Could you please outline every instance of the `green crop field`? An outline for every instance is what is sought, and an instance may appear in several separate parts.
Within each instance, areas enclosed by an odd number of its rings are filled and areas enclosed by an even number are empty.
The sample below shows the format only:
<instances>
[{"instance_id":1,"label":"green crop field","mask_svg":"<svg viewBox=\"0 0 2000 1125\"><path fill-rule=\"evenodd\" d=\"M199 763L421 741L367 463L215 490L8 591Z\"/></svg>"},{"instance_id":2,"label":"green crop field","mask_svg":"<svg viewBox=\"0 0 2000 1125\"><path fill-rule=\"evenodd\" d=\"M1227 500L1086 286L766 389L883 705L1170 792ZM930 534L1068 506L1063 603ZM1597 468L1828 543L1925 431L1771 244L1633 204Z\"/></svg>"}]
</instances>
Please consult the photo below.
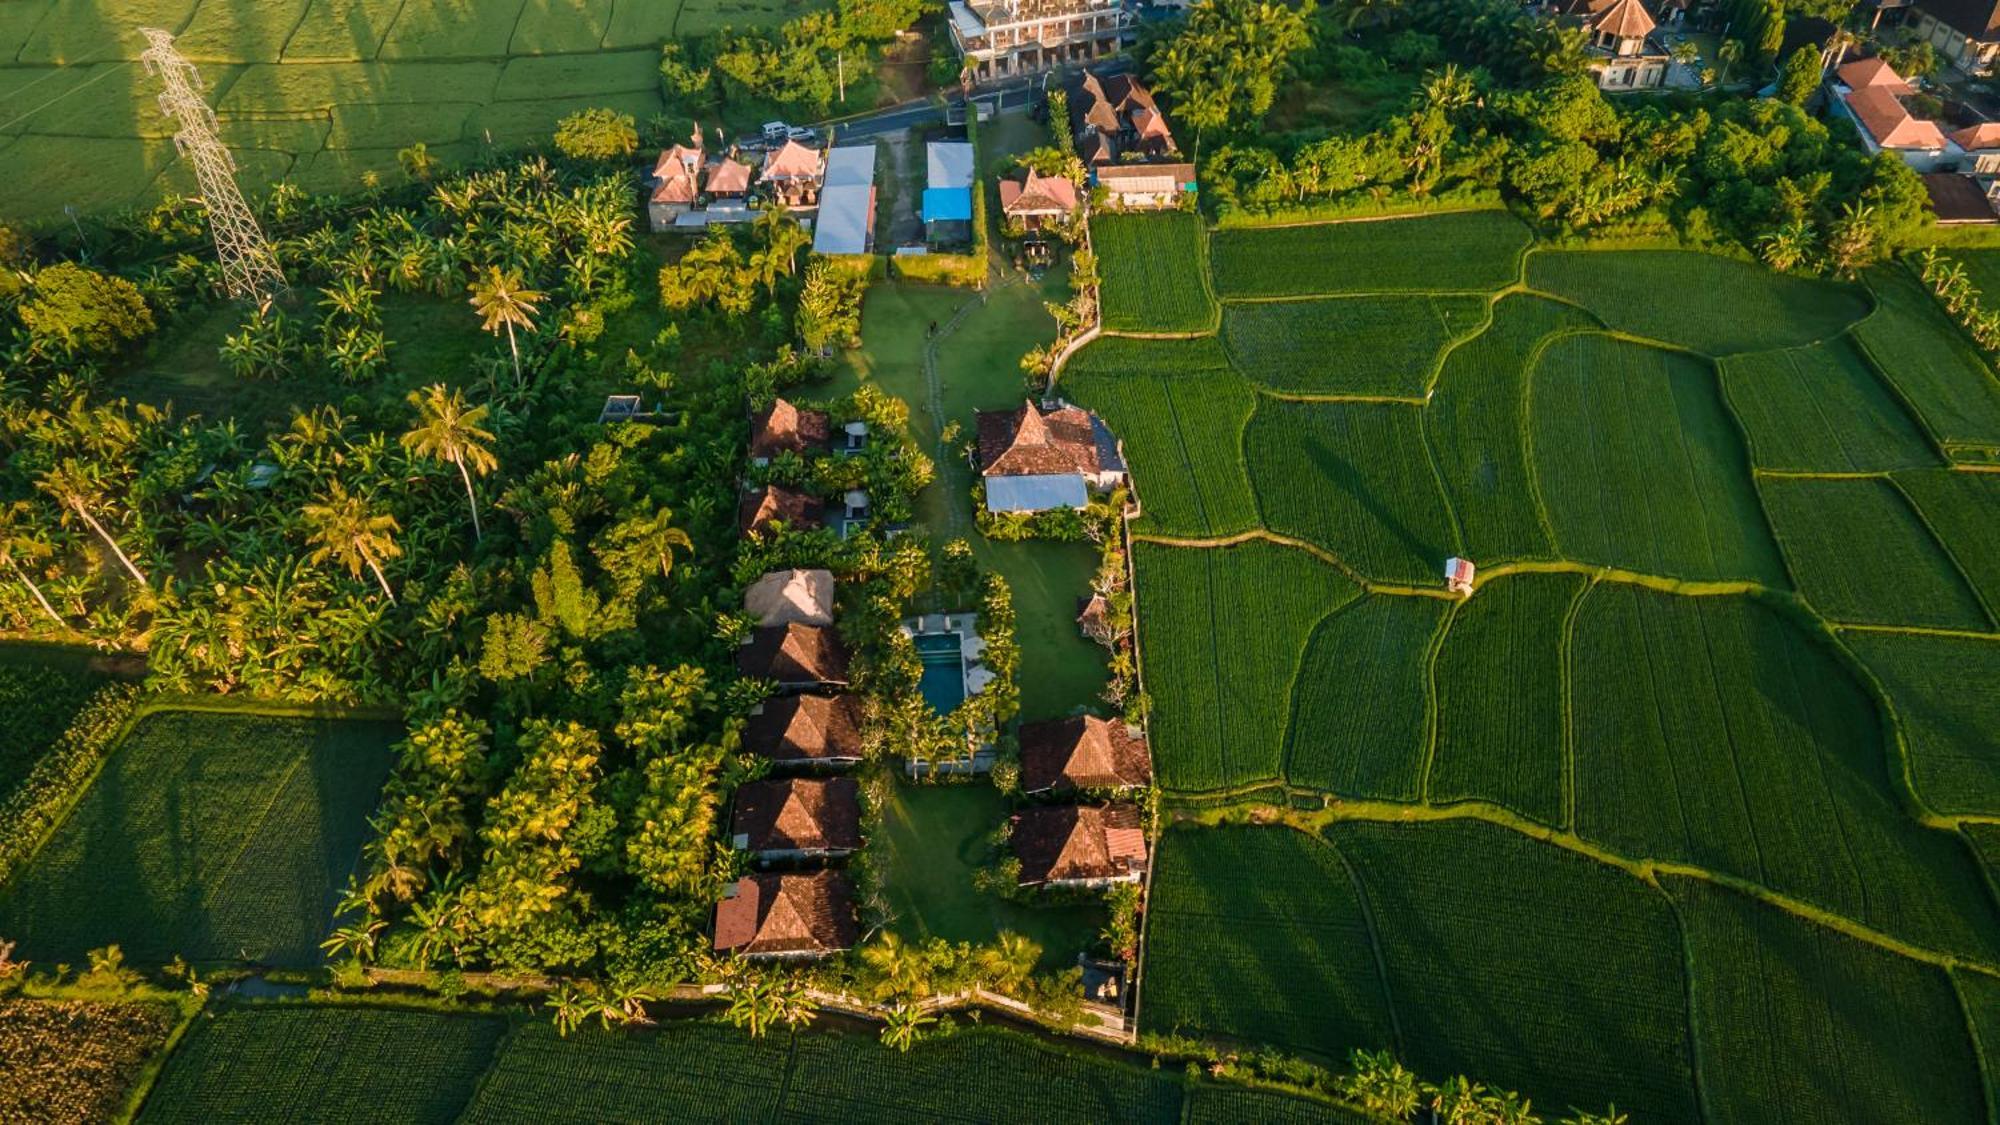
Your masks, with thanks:
<instances>
[{"instance_id":1,"label":"green crop field","mask_svg":"<svg viewBox=\"0 0 2000 1125\"><path fill-rule=\"evenodd\" d=\"M1665 884L1678 905L1688 947L1698 1053L1704 1062L1705 1106L1714 1120L1768 1120L1779 1106L1787 1119L1806 1121L1976 1121L1986 1116L1986 1098L1978 1059L1952 982L1944 970L1910 961L1697 880L1671 879Z\"/></svg>"},{"instance_id":2,"label":"green crop field","mask_svg":"<svg viewBox=\"0 0 2000 1125\"><path fill-rule=\"evenodd\" d=\"M1279 776L1290 690L1314 627L1324 616L1357 597L1356 586L1305 552L1259 541L1221 550L1186 551L1141 542L1135 552L1136 583L1145 623L1141 643L1151 694L1175 703L1154 719L1153 737L1177 747L1175 754L1158 758L1156 768L1164 785L1182 789L1211 789Z\"/></svg>"},{"instance_id":3,"label":"green crop field","mask_svg":"<svg viewBox=\"0 0 2000 1125\"><path fill-rule=\"evenodd\" d=\"M1258 524L1257 503L1241 453L1242 434L1257 403L1253 391L1227 369L1215 372L1164 375L1068 373L1064 384L1070 392L1089 402L1124 441L1134 477L1145 483L1139 497L1146 531L1171 535L1223 535L1250 529Z\"/></svg>"},{"instance_id":4,"label":"green crop field","mask_svg":"<svg viewBox=\"0 0 2000 1125\"><path fill-rule=\"evenodd\" d=\"M1802 594L1821 614L1845 622L1981 629L1989 627L1988 617L1954 561L1902 495L1884 479L1765 478L1758 484L1788 563Z\"/></svg>"},{"instance_id":5,"label":"green crop field","mask_svg":"<svg viewBox=\"0 0 2000 1125\"><path fill-rule=\"evenodd\" d=\"M1426 749L1429 743L1428 686L1432 650L1452 606L1444 599L1368 596L1328 616L1315 631L1300 668L1286 746L1284 775L1289 782L1350 797L1413 800L1421 796Z\"/></svg>"},{"instance_id":6,"label":"green crop field","mask_svg":"<svg viewBox=\"0 0 2000 1125\"><path fill-rule=\"evenodd\" d=\"M4 800L69 726L72 719L105 680L84 670L80 661L49 656L46 650L25 647L0 651L0 800Z\"/></svg>"},{"instance_id":7,"label":"green crop field","mask_svg":"<svg viewBox=\"0 0 2000 1125\"><path fill-rule=\"evenodd\" d=\"M2000 694L2000 639L1870 632L1849 634L1843 638L1882 686L1899 720L1916 792L1927 805L1943 813L2000 816Z\"/></svg>"},{"instance_id":8,"label":"green crop field","mask_svg":"<svg viewBox=\"0 0 2000 1125\"><path fill-rule=\"evenodd\" d=\"M2000 473L1930 471L1897 474L1895 482L1982 599L1988 613L2000 618Z\"/></svg>"},{"instance_id":9,"label":"green crop field","mask_svg":"<svg viewBox=\"0 0 2000 1125\"><path fill-rule=\"evenodd\" d=\"M1677 251L1538 251L1529 257L1526 273L1529 288L1577 303L1612 328L1713 356L1805 345L1836 335L1869 314L1868 296L1857 286L1773 274L1760 266L1705 254Z\"/></svg>"},{"instance_id":10,"label":"green crop field","mask_svg":"<svg viewBox=\"0 0 2000 1125\"><path fill-rule=\"evenodd\" d=\"M1397 404L1263 401L1253 416L1244 441L1252 481L1267 528L1319 544L1371 579L1406 582L1434 581L1446 557L1459 551L1459 536L1437 476L1421 442L1422 417L1417 407Z\"/></svg>"},{"instance_id":11,"label":"green crop field","mask_svg":"<svg viewBox=\"0 0 2000 1125\"><path fill-rule=\"evenodd\" d=\"M1405 219L1332 223L1295 227L1230 229L1217 232L1210 241L1215 290L1224 298L1306 296L1348 293L1437 291L1495 291L1514 282L1531 232L1505 211L1476 211Z\"/></svg>"},{"instance_id":12,"label":"green crop field","mask_svg":"<svg viewBox=\"0 0 2000 1125\"><path fill-rule=\"evenodd\" d=\"M0 216L35 222L61 221L64 203L89 211L149 203L161 190L192 192L195 184L167 139L173 130L155 102L160 87L136 62L144 44L137 27L165 27L202 71L247 194L255 199L280 178L314 190L352 189L366 170L398 177L395 150L422 140L442 159L471 158L481 147L546 140L559 118L578 108L606 104L644 120L660 111L658 48L663 41L723 28L774 25L820 6L815 0L665 0L643 3L592 0L178 0L5 0L0 11L0 140L11 172L0 188Z\"/></svg>"},{"instance_id":13,"label":"green crop field","mask_svg":"<svg viewBox=\"0 0 2000 1125\"><path fill-rule=\"evenodd\" d=\"M1380 297L1315 298L1297 301L1234 302L1225 307L1221 332L1235 368L1257 383L1280 392L1317 395L1383 396L1421 399L1430 388L1437 367L1449 347L1484 325L1488 301L1476 296L1397 295Z\"/></svg>"},{"instance_id":14,"label":"green crop field","mask_svg":"<svg viewBox=\"0 0 2000 1125\"><path fill-rule=\"evenodd\" d=\"M1493 581L1459 611L1436 658L1437 728L1426 799L1446 804L1462 800L1486 800L1552 826L1564 822L1566 623L1588 586L1582 576L1567 574L1524 574Z\"/></svg>"},{"instance_id":15,"label":"green crop field","mask_svg":"<svg viewBox=\"0 0 2000 1125\"><path fill-rule=\"evenodd\" d=\"M194 1123L225 1121L397 1121L417 1124L455 1121L502 1040L508 1022L498 1018L365 1008L254 1005L202 1014L174 1054L144 1105L141 1122Z\"/></svg>"},{"instance_id":16,"label":"green crop field","mask_svg":"<svg viewBox=\"0 0 2000 1125\"><path fill-rule=\"evenodd\" d=\"M1806 472L1874 472L1937 465L1937 453L1851 341L1844 337L1817 345L1731 357L1719 365L1728 403L1747 431L1751 460L1761 469Z\"/></svg>"},{"instance_id":17,"label":"green crop field","mask_svg":"<svg viewBox=\"0 0 2000 1125\"><path fill-rule=\"evenodd\" d=\"M1434 311L1482 290L1478 262L1514 261L1489 247L1447 264L1423 231L1438 220L1216 232L1210 258L1225 311L1217 340L1093 343L1071 364L1069 392L1119 429L1148 511L1135 526L1140 643L1156 768L1169 807L1222 808L1226 824L1302 809L1322 837L1283 828L1176 827L1162 842L1149 914L1143 1029L1278 1046L1335 1063L1351 1048L1388 1049L1427 1078L1461 1073L1529 1094L1542 1112L1615 1102L1638 1120L1979 1120L1993 1112L1974 1052L2000 1032L2000 838L1982 818L2000 816L2000 476L1943 466L1978 460L1991 372L1900 267L1852 284L1778 276L1746 263L1689 253L1533 251L1524 292L1501 297L1461 335ZM1443 559L1457 553L1479 564L1478 588L1464 603L1443 599ZM1262 534L1307 544L1294 550L1241 541Z\"/></svg>"},{"instance_id":18,"label":"green crop field","mask_svg":"<svg viewBox=\"0 0 2000 1125\"><path fill-rule=\"evenodd\" d=\"M1963 333L1952 323L1915 277L1900 267L1884 266L1870 272L1867 279L1879 305L1873 314L1854 328L1855 338L1901 395L1932 438L1953 458L1982 463L2000 463L2000 383Z\"/></svg>"},{"instance_id":19,"label":"green crop field","mask_svg":"<svg viewBox=\"0 0 2000 1125\"><path fill-rule=\"evenodd\" d=\"M118 942L136 963L163 963L180 954L192 961L246 961L315 966L339 891L356 861L390 759L385 749L396 733L390 724L165 711L146 718L114 753L73 813L0 897L0 932L20 941L20 953L39 960L80 962L87 949Z\"/></svg>"},{"instance_id":20,"label":"green crop field","mask_svg":"<svg viewBox=\"0 0 2000 1125\"><path fill-rule=\"evenodd\" d=\"M1534 372L1528 428L1535 473L1561 556L1683 579L1749 579L1782 586L1785 574L1749 483L1747 457L1718 392L1711 367L1696 359L1599 335L1582 335L1556 341L1544 351Z\"/></svg>"},{"instance_id":21,"label":"green crop field","mask_svg":"<svg viewBox=\"0 0 2000 1125\"><path fill-rule=\"evenodd\" d=\"M1102 311L1105 330L1113 332L1168 333L1198 333L1214 331L1217 311L1203 274L1204 231L1198 215L1173 211L1163 215L1105 215L1092 223L1092 239L1101 263L1116 263L1102 268Z\"/></svg>"}]
</instances>

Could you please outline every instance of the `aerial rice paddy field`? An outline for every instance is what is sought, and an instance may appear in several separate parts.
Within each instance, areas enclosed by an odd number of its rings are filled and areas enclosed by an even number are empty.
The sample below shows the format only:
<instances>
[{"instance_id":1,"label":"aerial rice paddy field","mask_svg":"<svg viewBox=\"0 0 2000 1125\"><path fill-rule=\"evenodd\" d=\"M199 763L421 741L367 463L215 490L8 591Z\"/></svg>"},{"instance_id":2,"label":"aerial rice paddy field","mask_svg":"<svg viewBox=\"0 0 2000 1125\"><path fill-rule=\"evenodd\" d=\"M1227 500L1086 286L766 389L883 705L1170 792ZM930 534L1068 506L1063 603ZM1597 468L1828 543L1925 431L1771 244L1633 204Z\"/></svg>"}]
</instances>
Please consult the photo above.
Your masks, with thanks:
<instances>
[{"instance_id":1,"label":"aerial rice paddy field","mask_svg":"<svg viewBox=\"0 0 2000 1125\"><path fill-rule=\"evenodd\" d=\"M163 964L178 955L196 963L239 962L316 967L340 890L356 863L388 764L395 724L165 710L140 719L51 838L0 892L0 932L19 942L18 956L80 965L87 950L118 943L135 963Z\"/></svg>"},{"instance_id":2,"label":"aerial rice paddy field","mask_svg":"<svg viewBox=\"0 0 2000 1125\"><path fill-rule=\"evenodd\" d=\"M721 29L773 25L819 6L812 0L378 0L5 0L0 5L0 146L11 172L0 186L0 213L25 222L62 222L64 204L89 212L148 202L162 191L192 192L194 179L171 145L172 125L157 106L158 84L139 66L140 27L166 28L201 71L246 191L254 199L280 178L317 192L355 187L364 173L399 174L396 151L421 140L441 159L469 158L484 147L545 139L562 116L578 108L606 105L644 120L661 110L657 65L662 41Z\"/></svg>"},{"instance_id":3,"label":"aerial rice paddy field","mask_svg":"<svg viewBox=\"0 0 2000 1125\"><path fill-rule=\"evenodd\" d=\"M1211 289L1223 308L1214 337L1133 340L1112 324L1063 373L1068 395L1101 411L1124 438L1144 510L1134 523L1141 654L1169 820L1149 905L1143 1029L1278 1046L1326 1062L1386 1047L1424 1075L1466 1074L1532 1096L1538 1110L1615 1103L1639 1120L1968 1121L1993 1116L2000 1044L2000 833L2000 563L2000 379L1900 262L1847 282L1793 278L1697 252L1536 249L1511 217L1496 212L1212 233L1207 254L1181 253L1186 289ZM1174 234L1132 267L1101 245L1107 292L1131 269L1156 287ZM1469 599L1443 589L1448 555L1479 564ZM1292 355L1257 335L1326 342Z\"/></svg>"},{"instance_id":4,"label":"aerial rice paddy field","mask_svg":"<svg viewBox=\"0 0 2000 1125\"><path fill-rule=\"evenodd\" d=\"M780 1031L755 1040L721 1023L672 1020L655 1029L609 1033L590 1026L560 1037L545 1021L506 1016L252 1003L201 1016L146 1099L139 1121L390 1120L413 1123L475 1122L814 1121L917 1122L1019 1120L1058 1122L1180 1122L1186 1112L1198 1119L1352 1121L1334 1107L1258 1090L1193 1081L1178 1071L1142 1068L1120 1059L1059 1048L1018 1032L984 1026L918 1042L906 1055L880 1045L873 1034Z\"/></svg>"}]
</instances>

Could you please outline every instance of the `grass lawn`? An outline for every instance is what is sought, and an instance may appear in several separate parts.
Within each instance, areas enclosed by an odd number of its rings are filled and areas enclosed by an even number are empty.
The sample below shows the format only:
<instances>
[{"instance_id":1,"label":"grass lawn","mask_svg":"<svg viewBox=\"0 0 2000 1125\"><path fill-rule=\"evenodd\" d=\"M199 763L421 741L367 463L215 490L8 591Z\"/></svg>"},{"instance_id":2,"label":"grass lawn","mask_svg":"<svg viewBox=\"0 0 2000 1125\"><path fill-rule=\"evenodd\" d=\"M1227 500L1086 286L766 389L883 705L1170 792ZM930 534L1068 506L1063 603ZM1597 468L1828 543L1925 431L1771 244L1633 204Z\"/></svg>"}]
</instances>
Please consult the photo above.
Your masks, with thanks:
<instances>
[{"instance_id":1,"label":"grass lawn","mask_svg":"<svg viewBox=\"0 0 2000 1125\"><path fill-rule=\"evenodd\" d=\"M917 517L938 538L967 538L983 565L1003 575L1012 587L1023 654L1021 684L1025 718L1064 716L1094 701L1104 682L1105 651L1082 637L1075 625L1076 600L1085 594L1097 559L1093 545L1040 542L994 543L979 535L972 521L972 472L963 451L973 432L975 410L1010 407L1026 395L1017 357L1032 345L1052 339L1055 329L1041 302L1064 297L1067 277L1057 270L1038 282L1024 281L991 291L940 345L936 395L926 381L923 360L928 325L947 323L963 305L980 302L980 294L940 287L887 283L872 286L863 305L863 346L845 353L843 367L823 394L839 396L868 381L910 404L912 434L937 463L937 481L918 498ZM940 441L941 427L955 430L949 443Z\"/></svg>"},{"instance_id":2,"label":"grass lawn","mask_svg":"<svg viewBox=\"0 0 2000 1125\"><path fill-rule=\"evenodd\" d=\"M882 828L887 842L884 887L894 919L891 927L908 940L937 936L953 941L985 942L1004 929L1023 934L1043 946L1042 968L1057 969L1074 964L1075 955L1094 943L1108 913L1098 905L1027 907L975 890L972 874L987 862L992 852L991 835L1009 813L1007 801L995 788L981 781L962 784L920 785L898 784Z\"/></svg>"}]
</instances>

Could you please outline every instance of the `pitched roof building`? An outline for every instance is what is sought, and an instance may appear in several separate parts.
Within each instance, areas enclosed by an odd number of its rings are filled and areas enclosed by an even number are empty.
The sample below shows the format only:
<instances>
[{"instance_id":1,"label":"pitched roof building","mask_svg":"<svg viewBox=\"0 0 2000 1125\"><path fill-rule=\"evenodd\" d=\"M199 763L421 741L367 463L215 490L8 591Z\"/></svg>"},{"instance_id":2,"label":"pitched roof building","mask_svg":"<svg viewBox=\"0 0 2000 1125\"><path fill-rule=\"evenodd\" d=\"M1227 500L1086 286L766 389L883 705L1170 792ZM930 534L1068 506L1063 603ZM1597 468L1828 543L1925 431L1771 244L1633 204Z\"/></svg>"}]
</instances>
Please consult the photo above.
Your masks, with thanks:
<instances>
[{"instance_id":1,"label":"pitched roof building","mask_svg":"<svg viewBox=\"0 0 2000 1125\"><path fill-rule=\"evenodd\" d=\"M1935 121L1916 117L1902 100L1916 92L1887 62L1877 57L1845 64L1836 71L1833 89L1835 101L1858 128L1865 148L1870 152L1890 151L1920 172L1936 171L1952 145Z\"/></svg>"},{"instance_id":2,"label":"pitched roof building","mask_svg":"<svg viewBox=\"0 0 2000 1125\"><path fill-rule=\"evenodd\" d=\"M791 209L802 210L817 207L825 168L825 157L821 152L789 139L781 146L767 153L758 182L766 186Z\"/></svg>"},{"instance_id":3,"label":"pitched roof building","mask_svg":"<svg viewBox=\"0 0 2000 1125\"><path fill-rule=\"evenodd\" d=\"M1102 644L1108 644L1115 639L1109 616L1109 603L1101 593L1094 592L1086 598L1079 599L1079 609L1077 620L1081 633L1087 638Z\"/></svg>"},{"instance_id":4,"label":"pitched roof building","mask_svg":"<svg viewBox=\"0 0 2000 1125\"><path fill-rule=\"evenodd\" d=\"M852 888L846 876L832 870L808 874L772 874L750 875L740 878L716 909L713 943L715 950L749 958L804 959L825 956L852 948L857 938Z\"/></svg>"},{"instance_id":5,"label":"pitched roof building","mask_svg":"<svg viewBox=\"0 0 2000 1125\"><path fill-rule=\"evenodd\" d=\"M774 523L781 523L790 530L798 531L815 529L823 526L823 504L816 498L781 486L769 485L745 495L739 503L738 518L739 531L745 536L760 537L770 532Z\"/></svg>"},{"instance_id":6,"label":"pitched roof building","mask_svg":"<svg viewBox=\"0 0 2000 1125\"><path fill-rule=\"evenodd\" d=\"M1022 182L1007 177L999 182L999 192L1003 214L1022 220L1026 229L1037 229L1045 219L1064 219L1078 211L1079 202L1076 185L1064 176L1042 176L1029 168Z\"/></svg>"},{"instance_id":7,"label":"pitched roof building","mask_svg":"<svg viewBox=\"0 0 2000 1125\"><path fill-rule=\"evenodd\" d=\"M1148 851L1139 809L1128 802L1101 806L1075 805L1030 807L1014 816L1010 845L1020 865L1019 886L1090 886L1139 881L1146 867Z\"/></svg>"},{"instance_id":8,"label":"pitched roof building","mask_svg":"<svg viewBox=\"0 0 2000 1125\"><path fill-rule=\"evenodd\" d=\"M1135 18L1131 9L1116 0L948 0L946 23L953 41L963 57L963 68L975 83L1093 59L1114 52L1130 34Z\"/></svg>"},{"instance_id":9,"label":"pitched roof building","mask_svg":"<svg viewBox=\"0 0 2000 1125\"><path fill-rule=\"evenodd\" d=\"M848 681L848 655L836 632L827 627L793 623L779 626L764 626L753 629L737 653L737 668L743 676L775 681L781 688L796 690L818 687L844 687Z\"/></svg>"},{"instance_id":10,"label":"pitched roof building","mask_svg":"<svg viewBox=\"0 0 2000 1125\"><path fill-rule=\"evenodd\" d=\"M1077 151L1088 164L1109 163L1130 158L1159 159L1179 151L1165 120L1149 90L1130 73L1100 77L1086 69L1070 96L1071 124Z\"/></svg>"},{"instance_id":11,"label":"pitched roof building","mask_svg":"<svg viewBox=\"0 0 2000 1125\"><path fill-rule=\"evenodd\" d=\"M1087 503L1088 489L1109 489L1125 480L1126 470L1121 445L1096 414L1067 404L1045 411L1030 400L1013 411L980 411L976 416L978 466L986 482L989 511L1031 511L1063 506L1080 507Z\"/></svg>"},{"instance_id":12,"label":"pitched roof building","mask_svg":"<svg viewBox=\"0 0 2000 1125\"><path fill-rule=\"evenodd\" d=\"M735 848L768 858L820 857L847 854L861 847L859 786L853 778L840 777L828 779L792 778L768 779L746 783L737 789L731 831Z\"/></svg>"},{"instance_id":13,"label":"pitched roof building","mask_svg":"<svg viewBox=\"0 0 2000 1125\"><path fill-rule=\"evenodd\" d=\"M1025 793L1038 793L1058 789L1119 789L1141 787L1151 782L1151 765L1146 739L1123 722L1088 715L1066 719L1024 724L1019 730L1020 784Z\"/></svg>"},{"instance_id":14,"label":"pitched roof building","mask_svg":"<svg viewBox=\"0 0 2000 1125\"><path fill-rule=\"evenodd\" d=\"M756 617L759 625L773 626L797 623L825 626L833 623L835 580L830 569L794 569L767 572L745 591L745 610Z\"/></svg>"},{"instance_id":15,"label":"pitched roof building","mask_svg":"<svg viewBox=\"0 0 2000 1125\"><path fill-rule=\"evenodd\" d=\"M863 755L859 708L852 696L803 694L766 700L751 714L743 732L744 750L780 764L842 765L860 761Z\"/></svg>"},{"instance_id":16,"label":"pitched roof building","mask_svg":"<svg viewBox=\"0 0 2000 1125\"><path fill-rule=\"evenodd\" d=\"M741 196L748 193L754 172L748 165L731 157L724 157L709 165L707 173L707 189L714 196Z\"/></svg>"},{"instance_id":17,"label":"pitched roof building","mask_svg":"<svg viewBox=\"0 0 2000 1125\"><path fill-rule=\"evenodd\" d=\"M821 411L801 409L783 398L776 398L769 407L753 415L749 452L753 463L763 465L784 452L806 453L824 450L829 446L831 427L829 414Z\"/></svg>"}]
</instances>

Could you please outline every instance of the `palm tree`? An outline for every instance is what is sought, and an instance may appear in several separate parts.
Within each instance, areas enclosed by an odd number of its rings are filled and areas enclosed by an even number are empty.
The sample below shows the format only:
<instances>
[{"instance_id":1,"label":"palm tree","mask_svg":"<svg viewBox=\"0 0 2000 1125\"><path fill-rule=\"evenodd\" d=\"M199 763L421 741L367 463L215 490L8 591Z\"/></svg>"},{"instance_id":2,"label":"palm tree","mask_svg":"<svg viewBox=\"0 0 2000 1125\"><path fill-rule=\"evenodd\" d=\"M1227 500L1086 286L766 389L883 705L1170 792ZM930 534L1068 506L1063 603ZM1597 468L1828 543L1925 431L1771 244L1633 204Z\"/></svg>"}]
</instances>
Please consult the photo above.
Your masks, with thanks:
<instances>
[{"instance_id":1,"label":"palm tree","mask_svg":"<svg viewBox=\"0 0 2000 1125\"><path fill-rule=\"evenodd\" d=\"M490 410L484 405L468 407L460 390L447 388L442 384L433 384L420 391L412 391L406 399L417 412L417 422L400 439L402 447L413 455L451 464L458 469L465 487L477 542L483 537L472 479L473 475L485 476L499 464L490 447L495 436L482 426Z\"/></svg>"},{"instance_id":2,"label":"palm tree","mask_svg":"<svg viewBox=\"0 0 2000 1125\"><path fill-rule=\"evenodd\" d=\"M1042 954L1041 946L1021 934L1011 931L1002 931L991 945L979 948L976 959L978 970L983 979L1003 991L1017 986L1031 975Z\"/></svg>"},{"instance_id":3,"label":"palm tree","mask_svg":"<svg viewBox=\"0 0 2000 1125\"><path fill-rule=\"evenodd\" d=\"M924 1010L908 1005L899 1004L886 1014L881 1040L884 1044L906 1053L920 1037L923 1027L936 1023L936 1018Z\"/></svg>"},{"instance_id":4,"label":"palm tree","mask_svg":"<svg viewBox=\"0 0 2000 1125\"><path fill-rule=\"evenodd\" d=\"M656 564L663 578L671 578L674 549L692 551L692 541L686 532L673 524L673 512L660 507L649 515L635 516L614 525L605 531L597 551L607 570L622 577L627 575L635 585L642 566L649 568Z\"/></svg>"},{"instance_id":5,"label":"palm tree","mask_svg":"<svg viewBox=\"0 0 2000 1125\"><path fill-rule=\"evenodd\" d=\"M65 619L58 613L40 587L19 561L24 558L31 560L47 558L54 553L53 548L26 526L27 517L32 513L32 506L25 501L19 501L0 509L0 559L29 590L40 607L60 627L66 626Z\"/></svg>"},{"instance_id":6,"label":"palm tree","mask_svg":"<svg viewBox=\"0 0 2000 1125\"><path fill-rule=\"evenodd\" d=\"M495 335L504 327L508 337L517 384L521 379L516 329L532 330L534 317L543 294L524 287L518 273L502 271L492 266L484 277L467 286L472 295L469 302L483 320L483 329Z\"/></svg>"},{"instance_id":7,"label":"palm tree","mask_svg":"<svg viewBox=\"0 0 2000 1125\"><path fill-rule=\"evenodd\" d=\"M1726 83L1733 67L1743 56L1744 48L1741 40L1730 38L1724 40L1717 48L1716 57L1720 66L1719 83Z\"/></svg>"},{"instance_id":8,"label":"palm tree","mask_svg":"<svg viewBox=\"0 0 2000 1125\"><path fill-rule=\"evenodd\" d=\"M111 551L129 575L142 586L149 585L148 579L90 511L88 504L102 492L101 476L92 468L72 460L66 460L46 470L36 485L57 500L67 510L77 515Z\"/></svg>"},{"instance_id":9,"label":"palm tree","mask_svg":"<svg viewBox=\"0 0 2000 1125\"><path fill-rule=\"evenodd\" d=\"M329 954L346 953L359 962L372 958L379 933L387 927L387 923L378 919L363 920L335 929L330 937L320 943L320 947Z\"/></svg>"},{"instance_id":10,"label":"palm tree","mask_svg":"<svg viewBox=\"0 0 2000 1125\"><path fill-rule=\"evenodd\" d=\"M334 481L325 500L304 506L303 514L311 530L310 539L315 549L309 557L314 564L334 559L347 568L352 576L358 578L364 566L372 571L385 595L394 604L395 598L380 565L382 561L400 556L403 551L392 537L402 529L393 515L375 513L364 497L348 493L340 481Z\"/></svg>"},{"instance_id":11,"label":"palm tree","mask_svg":"<svg viewBox=\"0 0 2000 1125\"><path fill-rule=\"evenodd\" d=\"M744 1028L752 1038L760 1038L784 1015L781 995L782 985L761 975L744 975L733 984L730 991L731 1001L724 1018L732 1024Z\"/></svg>"},{"instance_id":12,"label":"palm tree","mask_svg":"<svg viewBox=\"0 0 2000 1125\"><path fill-rule=\"evenodd\" d=\"M921 951L904 943L895 932L885 932L874 942L863 947L860 954L864 968L873 979L873 992L879 999L919 995L925 988L926 967Z\"/></svg>"}]
</instances>

